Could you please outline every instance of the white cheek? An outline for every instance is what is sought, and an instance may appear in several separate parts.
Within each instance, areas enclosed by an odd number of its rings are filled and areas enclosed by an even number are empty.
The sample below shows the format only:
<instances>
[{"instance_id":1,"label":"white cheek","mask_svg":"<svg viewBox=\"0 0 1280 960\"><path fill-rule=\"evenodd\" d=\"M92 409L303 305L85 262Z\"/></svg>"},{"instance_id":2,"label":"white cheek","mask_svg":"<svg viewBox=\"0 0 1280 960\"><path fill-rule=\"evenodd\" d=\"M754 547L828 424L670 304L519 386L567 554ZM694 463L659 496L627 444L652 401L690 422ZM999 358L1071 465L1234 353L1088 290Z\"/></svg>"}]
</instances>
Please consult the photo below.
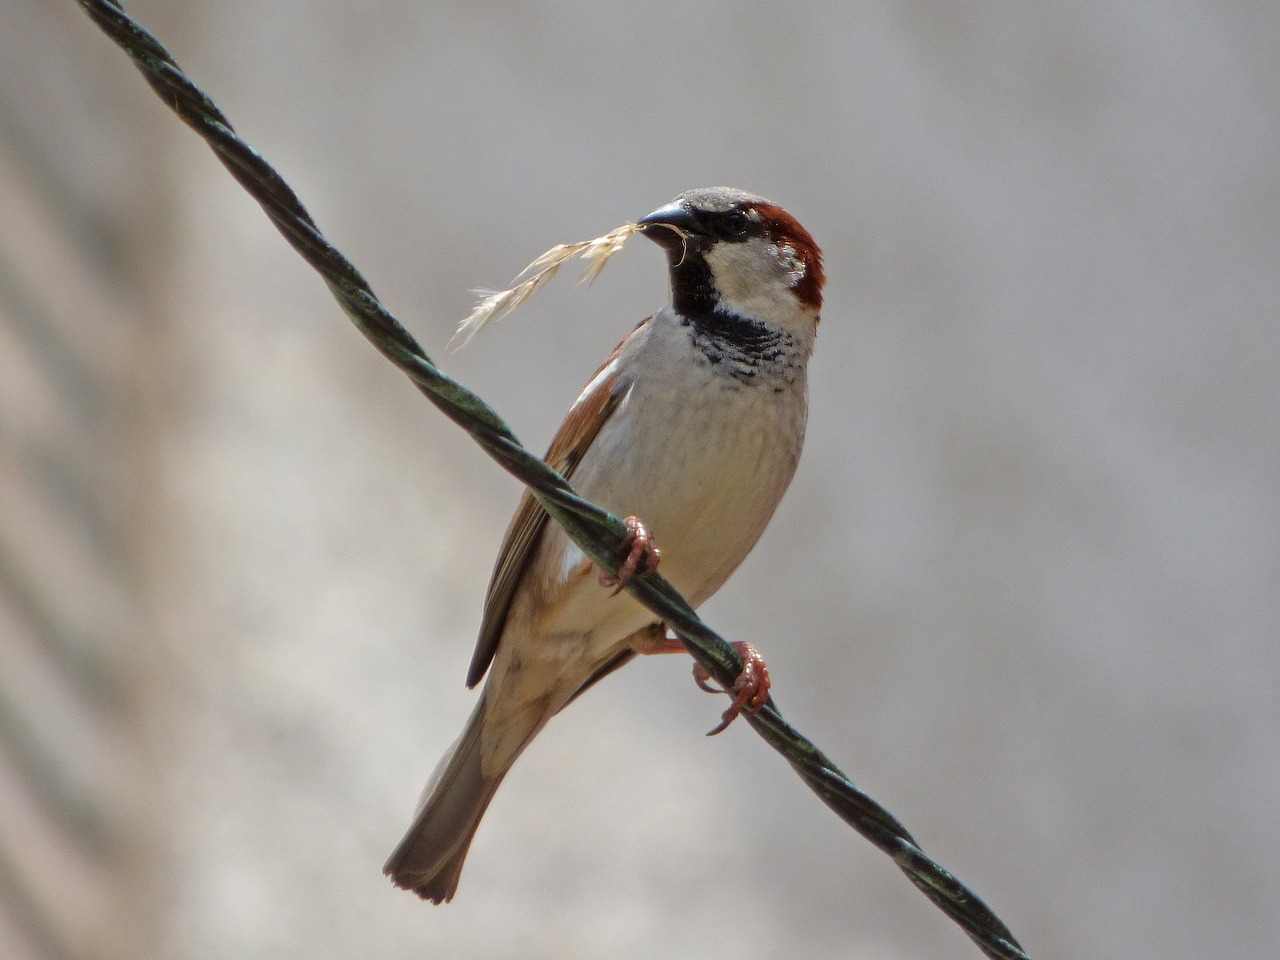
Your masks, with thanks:
<instances>
[{"instance_id":1,"label":"white cheek","mask_svg":"<svg viewBox=\"0 0 1280 960\"><path fill-rule=\"evenodd\" d=\"M794 249L788 246L779 247L761 238L754 238L743 243L720 243L707 252L706 259L712 271L722 305L746 316L782 318L798 311L799 305L792 288L803 279L805 269Z\"/></svg>"},{"instance_id":2,"label":"white cheek","mask_svg":"<svg viewBox=\"0 0 1280 960\"><path fill-rule=\"evenodd\" d=\"M778 247L772 247L771 251L777 259L789 287L794 288L804 279L806 272L806 267L804 263L798 256L794 248L787 243Z\"/></svg>"}]
</instances>

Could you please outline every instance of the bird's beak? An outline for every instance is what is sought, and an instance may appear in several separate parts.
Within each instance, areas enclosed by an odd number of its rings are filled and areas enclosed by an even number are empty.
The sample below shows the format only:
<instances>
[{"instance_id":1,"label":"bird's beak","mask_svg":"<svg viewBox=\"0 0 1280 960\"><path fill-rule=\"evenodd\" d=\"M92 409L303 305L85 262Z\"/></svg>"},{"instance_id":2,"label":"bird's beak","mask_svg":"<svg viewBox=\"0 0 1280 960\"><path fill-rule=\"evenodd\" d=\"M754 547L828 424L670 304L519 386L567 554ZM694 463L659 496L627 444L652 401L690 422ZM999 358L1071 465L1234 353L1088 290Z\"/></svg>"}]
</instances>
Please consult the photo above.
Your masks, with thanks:
<instances>
[{"instance_id":1,"label":"bird's beak","mask_svg":"<svg viewBox=\"0 0 1280 960\"><path fill-rule=\"evenodd\" d=\"M635 221L649 239L665 247L683 246L684 238L690 235L701 235L704 231L693 213L682 202L674 201Z\"/></svg>"}]
</instances>

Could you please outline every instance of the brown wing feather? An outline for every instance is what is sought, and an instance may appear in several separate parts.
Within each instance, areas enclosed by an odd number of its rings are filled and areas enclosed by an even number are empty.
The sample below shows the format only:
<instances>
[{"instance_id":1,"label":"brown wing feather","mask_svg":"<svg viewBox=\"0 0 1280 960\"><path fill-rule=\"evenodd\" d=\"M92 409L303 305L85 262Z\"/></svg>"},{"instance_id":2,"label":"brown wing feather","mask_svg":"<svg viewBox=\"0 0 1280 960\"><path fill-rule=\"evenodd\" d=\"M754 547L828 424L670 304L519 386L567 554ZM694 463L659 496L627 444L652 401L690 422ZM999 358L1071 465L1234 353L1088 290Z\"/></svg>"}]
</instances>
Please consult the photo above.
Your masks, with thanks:
<instances>
[{"instance_id":1,"label":"brown wing feather","mask_svg":"<svg viewBox=\"0 0 1280 960\"><path fill-rule=\"evenodd\" d=\"M478 641L467 675L467 687L474 687L483 677L494 657L514 596L540 540L548 519L546 512L526 490L506 531L488 588ZM617 374L595 383L599 376L614 360L622 348L620 344L589 381L590 389L578 398L552 441L544 459L565 478L569 478L601 428L624 398L629 384Z\"/></svg>"}]
</instances>

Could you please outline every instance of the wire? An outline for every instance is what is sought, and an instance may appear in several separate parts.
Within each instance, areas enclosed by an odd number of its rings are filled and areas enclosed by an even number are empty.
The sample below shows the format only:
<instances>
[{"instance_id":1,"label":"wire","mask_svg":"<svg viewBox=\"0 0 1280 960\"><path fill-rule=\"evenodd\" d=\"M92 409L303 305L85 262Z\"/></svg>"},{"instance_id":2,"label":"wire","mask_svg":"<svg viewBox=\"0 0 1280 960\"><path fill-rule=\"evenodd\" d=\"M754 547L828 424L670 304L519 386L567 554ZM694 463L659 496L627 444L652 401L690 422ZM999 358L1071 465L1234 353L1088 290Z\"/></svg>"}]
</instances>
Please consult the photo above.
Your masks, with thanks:
<instances>
[{"instance_id":1,"label":"wire","mask_svg":"<svg viewBox=\"0 0 1280 960\"><path fill-rule=\"evenodd\" d=\"M410 379L441 412L469 433L502 467L529 486L537 500L599 567L615 573L624 550L625 527L619 519L579 497L562 477L521 445L509 427L481 398L440 371L400 322L385 309L357 268L324 237L290 186L260 155L237 136L225 114L181 70L161 43L115 4L105 0L77 0L90 18L129 55L160 98L203 138L236 180L252 195L295 250L320 273L344 311L363 335ZM823 752L785 720L771 699L761 711L746 718L753 728L788 761L805 783L842 819L891 858L918 888L971 938L987 956L1004 960L1030 960L1009 929L975 893L923 852L905 827L886 809L854 785ZM627 589L685 642L692 656L723 684L730 687L743 667L736 649L708 627L660 574L630 581Z\"/></svg>"}]
</instances>

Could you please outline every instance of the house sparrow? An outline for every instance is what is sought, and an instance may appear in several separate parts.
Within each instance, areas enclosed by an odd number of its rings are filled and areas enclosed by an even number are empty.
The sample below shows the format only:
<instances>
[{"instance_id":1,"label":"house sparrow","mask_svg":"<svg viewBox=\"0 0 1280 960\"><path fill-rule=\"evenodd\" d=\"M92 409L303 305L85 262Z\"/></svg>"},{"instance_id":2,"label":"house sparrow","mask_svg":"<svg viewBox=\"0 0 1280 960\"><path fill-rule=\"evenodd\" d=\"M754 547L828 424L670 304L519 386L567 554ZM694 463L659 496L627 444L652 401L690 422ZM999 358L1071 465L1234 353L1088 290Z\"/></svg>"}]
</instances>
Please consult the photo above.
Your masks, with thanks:
<instances>
[{"instance_id":1,"label":"house sparrow","mask_svg":"<svg viewBox=\"0 0 1280 960\"><path fill-rule=\"evenodd\" d=\"M816 335L824 280L820 251L807 231L782 208L760 197L728 187L688 191L637 222L644 235L666 249L673 300L630 332L585 387L552 441L546 458L586 498L628 520L628 551L616 578L593 575L593 564L526 491L506 532L488 590L479 637L466 682L471 687L490 674L465 730L438 766L422 797L414 822L383 869L394 883L438 904L453 898L469 845L493 795L512 764L548 720L585 688L638 654L685 651L648 610L627 594L603 588L652 571L661 555L661 571L695 608L723 584L760 538L795 472L807 417L806 369ZM763 705L768 695L767 671L755 650L743 644L745 667L724 720ZM694 670L705 689L706 674Z\"/></svg>"}]
</instances>

